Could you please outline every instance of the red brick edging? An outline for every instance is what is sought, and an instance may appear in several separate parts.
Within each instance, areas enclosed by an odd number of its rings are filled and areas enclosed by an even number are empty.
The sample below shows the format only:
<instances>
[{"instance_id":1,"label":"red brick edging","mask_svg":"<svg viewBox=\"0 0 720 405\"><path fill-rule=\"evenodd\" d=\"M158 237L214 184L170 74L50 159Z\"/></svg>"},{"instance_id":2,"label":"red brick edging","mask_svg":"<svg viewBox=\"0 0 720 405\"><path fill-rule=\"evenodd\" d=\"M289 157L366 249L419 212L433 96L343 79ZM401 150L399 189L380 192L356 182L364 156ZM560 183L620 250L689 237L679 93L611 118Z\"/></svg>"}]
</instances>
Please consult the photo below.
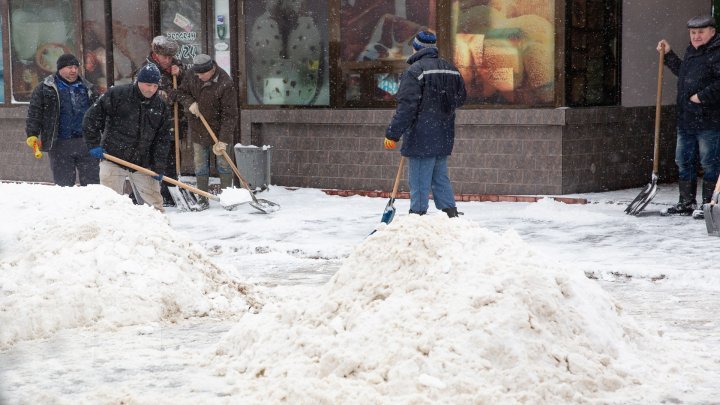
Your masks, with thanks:
<instances>
[{"instance_id":1,"label":"red brick edging","mask_svg":"<svg viewBox=\"0 0 720 405\"><path fill-rule=\"evenodd\" d=\"M488 194L460 194L455 196L456 201L460 201L467 202L471 201L484 202L536 202L541 199L546 198L551 198L556 201L568 204L587 204L588 200L584 198L563 197L553 196L524 196ZM344 197L357 195L371 197L390 198L391 192L383 191L348 190L326 189L322 189L323 192L329 195L335 195ZM409 192L398 192L395 199L409 199Z\"/></svg>"}]
</instances>

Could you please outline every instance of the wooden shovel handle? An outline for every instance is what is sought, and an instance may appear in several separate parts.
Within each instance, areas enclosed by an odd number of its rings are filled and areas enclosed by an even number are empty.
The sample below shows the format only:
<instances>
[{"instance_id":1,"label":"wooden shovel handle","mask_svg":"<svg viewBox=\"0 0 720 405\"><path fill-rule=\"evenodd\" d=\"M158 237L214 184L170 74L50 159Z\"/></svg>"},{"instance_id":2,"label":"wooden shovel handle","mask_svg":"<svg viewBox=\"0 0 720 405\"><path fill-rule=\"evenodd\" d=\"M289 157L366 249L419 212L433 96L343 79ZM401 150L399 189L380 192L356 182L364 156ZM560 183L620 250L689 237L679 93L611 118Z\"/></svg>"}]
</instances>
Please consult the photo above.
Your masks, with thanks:
<instances>
[{"instance_id":1,"label":"wooden shovel handle","mask_svg":"<svg viewBox=\"0 0 720 405\"><path fill-rule=\"evenodd\" d=\"M654 146L653 167L653 172L654 176L657 176L659 169L660 149L659 151L660 135L661 107L662 95L662 84L664 63L665 49L665 45L661 43L659 55L658 75L657 84L656 109L655 120Z\"/></svg>"},{"instance_id":2,"label":"wooden shovel handle","mask_svg":"<svg viewBox=\"0 0 720 405\"><path fill-rule=\"evenodd\" d=\"M147 168L142 167L109 154L103 154L104 158L115 163L135 170L152 177L159 174ZM219 201L219 197L176 180L162 175L162 180L175 185L212 200Z\"/></svg>"},{"instance_id":3,"label":"wooden shovel handle","mask_svg":"<svg viewBox=\"0 0 720 405\"><path fill-rule=\"evenodd\" d=\"M179 128L179 117L178 104L176 100L174 103L174 132L175 148L175 152L176 174L179 179L181 173L180 165L181 167L180 149ZM175 75L172 75L173 85L173 89L177 91L177 79Z\"/></svg>"},{"instance_id":4,"label":"wooden shovel handle","mask_svg":"<svg viewBox=\"0 0 720 405\"><path fill-rule=\"evenodd\" d=\"M405 157L401 155L400 161L393 188L391 195L391 199L395 199L397 191L399 186L399 182L401 175Z\"/></svg>"}]
</instances>

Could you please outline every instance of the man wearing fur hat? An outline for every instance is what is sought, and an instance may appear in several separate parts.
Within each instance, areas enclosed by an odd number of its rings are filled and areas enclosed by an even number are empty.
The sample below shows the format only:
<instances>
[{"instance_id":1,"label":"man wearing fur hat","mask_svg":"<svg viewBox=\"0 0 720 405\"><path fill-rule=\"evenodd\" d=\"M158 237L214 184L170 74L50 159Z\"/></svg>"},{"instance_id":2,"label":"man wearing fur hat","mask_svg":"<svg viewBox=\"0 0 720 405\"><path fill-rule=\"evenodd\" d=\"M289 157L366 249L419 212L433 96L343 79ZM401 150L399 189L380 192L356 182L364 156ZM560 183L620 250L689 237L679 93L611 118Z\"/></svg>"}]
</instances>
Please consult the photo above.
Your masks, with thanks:
<instances>
[{"instance_id":1,"label":"man wearing fur hat","mask_svg":"<svg viewBox=\"0 0 720 405\"><path fill-rule=\"evenodd\" d=\"M192 76L188 75L178 91L178 100L193 116L188 115L188 124L193 143L195 173L197 180L197 187L204 191L208 191L209 175L209 160L211 151L217 156L221 156L224 149L227 153L227 146L232 144L237 127L238 112L237 101L237 93L233 82L229 75L215 63L209 55L199 54L193 58ZM229 164L224 159L217 157L216 164L222 189L231 187L233 173ZM216 145L201 120L200 115L205 119L219 140ZM208 202L202 199L203 207L208 207Z\"/></svg>"},{"instance_id":2,"label":"man wearing fur hat","mask_svg":"<svg viewBox=\"0 0 720 405\"><path fill-rule=\"evenodd\" d=\"M401 153L408 161L408 181L410 189L410 214L425 215L429 205L429 195L432 190L434 206L452 218L458 215L451 183L448 174L447 160L453 149L454 143L455 110L463 105L466 99L466 92L463 79L456 67L444 59L439 57L435 34L425 30L419 32L411 42L415 53L406 61L411 66L402 74L397 95L397 109L387 130L384 144L386 149L394 149L398 141L403 138Z\"/></svg>"},{"instance_id":3,"label":"man wearing fur hat","mask_svg":"<svg viewBox=\"0 0 720 405\"><path fill-rule=\"evenodd\" d=\"M122 194L126 177L130 177L143 200L163 213L163 201L160 191L160 183L164 174L170 171L167 163L172 137L170 130L172 123L169 107L157 93L161 75L157 66L151 63L146 65L138 72L134 83L111 87L87 112L83 124L83 133L90 155L103 160L106 153L140 166L153 170L159 176L152 177L128 169L106 160L100 161L100 183Z\"/></svg>"},{"instance_id":4,"label":"man wearing fur hat","mask_svg":"<svg viewBox=\"0 0 720 405\"><path fill-rule=\"evenodd\" d=\"M62 186L74 186L77 175L81 186L99 183L98 160L89 155L82 134L82 123L85 112L99 96L93 84L85 80L80 74L79 60L72 54L63 54L57 60L57 73L46 77L34 90L31 97L26 124L27 143L31 148L47 152L55 184ZM36 151L36 157L41 157L42 153Z\"/></svg>"},{"instance_id":5,"label":"man wearing fur hat","mask_svg":"<svg viewBox=\"0 0 720 405\"><path fill-rule=\"evenodd\" d=\"M150 63L154 64L160 69L161 77L158 87L158 95L171 106L176 102L175 90L173 86L173 78L174 76L178 86L181 84L186 70L182 63L175 57L179 48L178 42L163 35L154 37L151 43L151 51L142 66L134 73L134 77L145 66ZM172 178L177 179L176 167L175 142L173 138L168 158L168 171L167 176ZM175 204L168 190L168 184L162 182L161 191L164 206L174 206ZM186 131L187 124L183 112L179 108L177 117L180 135L183 135ZM174 131L174 124L171 130Z\"/></svg>"}]
</instances>

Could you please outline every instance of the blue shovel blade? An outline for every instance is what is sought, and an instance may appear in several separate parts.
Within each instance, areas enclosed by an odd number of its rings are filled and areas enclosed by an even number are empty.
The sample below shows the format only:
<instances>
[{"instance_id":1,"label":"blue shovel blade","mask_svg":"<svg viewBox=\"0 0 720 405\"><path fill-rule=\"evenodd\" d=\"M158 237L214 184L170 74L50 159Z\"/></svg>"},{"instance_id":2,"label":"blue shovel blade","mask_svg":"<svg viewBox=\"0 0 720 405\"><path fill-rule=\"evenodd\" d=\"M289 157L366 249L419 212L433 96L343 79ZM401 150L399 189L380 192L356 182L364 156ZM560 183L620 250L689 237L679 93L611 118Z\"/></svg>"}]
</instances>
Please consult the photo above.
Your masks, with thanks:
<instances>
[{"instance_id":1,"label":"blue shovel blade","mask_svg":"<svg viewBox=\"0 0 720 405\"><path fill-rule=\"evenodd\" d=\"M389 205L388 205L383 213L382 217L381 222L388 224L393 220L396 210L393 206Z\"/></svg>"}]
</instances>

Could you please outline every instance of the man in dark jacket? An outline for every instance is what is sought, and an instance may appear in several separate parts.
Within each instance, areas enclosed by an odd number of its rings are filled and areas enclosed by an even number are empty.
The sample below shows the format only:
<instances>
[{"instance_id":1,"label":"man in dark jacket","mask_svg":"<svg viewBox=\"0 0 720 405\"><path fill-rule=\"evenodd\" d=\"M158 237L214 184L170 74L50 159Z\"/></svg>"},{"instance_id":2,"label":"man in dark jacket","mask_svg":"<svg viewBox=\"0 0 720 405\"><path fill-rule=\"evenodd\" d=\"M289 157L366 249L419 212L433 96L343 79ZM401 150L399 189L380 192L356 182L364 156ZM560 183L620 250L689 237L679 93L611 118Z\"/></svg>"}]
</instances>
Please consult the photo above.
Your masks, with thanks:
<instances>
[{"instance_id":1,"label":"man in dark jacket","mask_svg":"<svg viewBox=\"0 0 720 405\"><path fill-rule=\"evenodd\" d=\"M168 104L172 107L176 100L176 90L174 87L174 79L179 87L186 70L182 63L175 57L179 48L178 42L163 35L154 37L151 43L151 51L142 66L132 76L136 76L140 69L151 62L159 68L161 75L158 90L158 95ZM177 180L176 155L175 134L174 135L175 125L173 125L171 129L173 136L168 158L168 169L166 176L170 177ZM168 189L168 184L163 182L161 185L161 192L164 206L174 206L175 204ZM173 116L173 120L178 119L177 127L180 133L178 137L186 132L186 123L181 109L178 109L177 117Z\"/></svg>"},{"instance_id":2,"label":"man in dark jacket","mask_svg":"<svg viewBox=\"0 0 720 405\"><path fill-rule=\"evenodd\" d=\"M232 186L232 177L233 173L229 163L222 158L222 149L229 153L226 147L233 144L234 136L237 129L238 110L237 103L237 93L229 75L215 63L209 55L199 54L193 58L192 75L188 74L179 89L177 96L180 103L185 106L190 113L188 117L189 134L193 142L195 175L197 180L197 187L204 191L208 191L209 175L209 160L211 151L217 156L216 167L220 178L221 188L227 188ZM204 117L220 142L215 143L200 119L200 114ZM204 207L208 207L208 203L203 197L200 202Z\"/></svg>"},{"instance_id":3,"label":"man in dark jacket","mask_svg":"<svg viewBox=\"0 0 720 405\"><path fill-rule=\"evenodd\" d=\"M411 65L401 76L400 85L397 95L398 106L390 124L386 131L385 149L394 149L397 141L404 137L401 154L408 159L408 179L411 200L410 213L422 215L426 213L429 205L429 194L431 190L436 208L442 210L451 218L458 215L451 183L448 174L447 160L452 151L454 144L455 110L465 103L466 93L464 82L457 68L447 61L438 56L435 33L421 30L415 37L412 44L415 52L406 62Z\"/></svg>"},{"instance_id":4,"label":"man in dark jacket","mask_svg":"<svg viewBox=\"0 0 720 405\"><path fill-rule=\"evenodd\" d=\"M697 172L696 166L698 153L703 171L702 194L702 204L708 203L711 199L715 184L720 172L720 36L716 35L715 20L710 16L697 16L687 22L691 42L685 53L684 59L679 58L664 39L659 42L657 49L666 53L665 64L678 77L677 86L677 140L675 158L679 171L679 203L663 211L663 215L692 215L697 218L703 218L703 211L696 206Z\"/></svg>"},{"instance_id":5,"label":"man in dark jacket","mask_svg":"<svg viewBox=\"0 0 720 405\"><path fill-rule=\"evenodd\" d=\"M160 175L153 177L135 172L105 160L100 161L100 183L122 194L126 177L130 177L143 200L160 211L164 211L159 181L168 168L167 162L172 136L170 132L171 120L169 107L160 97L157 92L160 75L159 69L153 64L147 64L137 75L134 83L112 87L87 111L83 124L83 131L87 146L91 155L102 160L106 153L154 171Z\"/></svg>"},{"instance_id":6,"label":"man in dark jacket","mask_svg":"<svg viewBox=\"0 0 720 405\"><path fill-rule=\"evenodd\" d=\"M48 152L54 183L60 186L73 186L78 175L81 186L99 183L98 160L89 155L82 136L82 122L85 113L92 103L97 100L98 94L93 85L79 75L79 61L73 54L64 54L57 59L57 74L47 76L33 91L30 102L26 124L27 145ZM36 156L42 156L39 152Z\"/></svg>"}]
</instances>

